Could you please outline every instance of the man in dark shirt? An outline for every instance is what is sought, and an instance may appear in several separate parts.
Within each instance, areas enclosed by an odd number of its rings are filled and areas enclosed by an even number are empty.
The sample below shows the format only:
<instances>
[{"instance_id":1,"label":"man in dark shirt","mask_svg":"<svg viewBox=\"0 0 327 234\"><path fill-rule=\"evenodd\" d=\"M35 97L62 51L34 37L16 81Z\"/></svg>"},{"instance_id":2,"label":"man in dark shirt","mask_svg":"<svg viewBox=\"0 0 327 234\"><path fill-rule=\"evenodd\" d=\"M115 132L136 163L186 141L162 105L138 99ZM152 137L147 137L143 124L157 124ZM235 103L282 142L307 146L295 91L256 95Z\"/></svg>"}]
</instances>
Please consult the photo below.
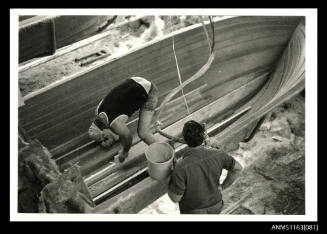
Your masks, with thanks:
<instances>
[{"instance_id":1,"label":"man in dark shirt","mask_svg":"<svg viewBox=\"0 0 327 234\"><path fill-rule=\"evenodd\" d=\"M233 158L221 150L207 147L206 148L203 144L206 137L204 126L192 120L184 124L182 135L185 141L189 147L183 155L183 159L178 162L172 172L168 187L168 195L173 202L179 202L180 214L218 214L221 212L223 205L223 201L221 191L231 185L237 177L238 173L242 170L242 166ZM222 184L220 184L220 177L223 169L229 170L227 176Z\"/></svg>"},{"instance_id":2,"label":"man in dark shirt","mask_svg":"<svg viewBox=\"0 0 327 234\"><path fill-rule=\"evenodd\" d=\"M95 111L95 116L96 116L89 129L89 137L97 142L101 142L102 146L106 147L110 147L115 141L119 139L122 145L118 158L120 162L123 162L127 156L132 144L132 136L126 124L126 122L130 116L138 110L139 110L138 135L146 144L150 145L156 141L153 135L150 131L150 125L158 100L158 92L157 88L154 84L142 77L131 77L112 89L101 101L98 105Z\"/></svg>"}]
</instances>

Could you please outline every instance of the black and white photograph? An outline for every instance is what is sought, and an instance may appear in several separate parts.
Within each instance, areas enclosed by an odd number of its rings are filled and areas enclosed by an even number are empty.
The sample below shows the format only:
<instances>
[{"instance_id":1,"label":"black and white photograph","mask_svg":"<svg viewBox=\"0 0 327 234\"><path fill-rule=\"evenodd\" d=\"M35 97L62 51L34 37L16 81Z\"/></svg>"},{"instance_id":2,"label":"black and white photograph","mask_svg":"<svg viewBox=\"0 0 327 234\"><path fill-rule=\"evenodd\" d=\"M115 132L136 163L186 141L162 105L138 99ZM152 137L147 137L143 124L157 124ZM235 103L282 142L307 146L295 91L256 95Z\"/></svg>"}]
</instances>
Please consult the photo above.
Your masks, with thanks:
<instances>
[{"instance_id":1,"label":"black and white photograph","mask_svg":"<svg viewBox=\"0 0 327 234\"><path fill-rule=\"evenodd\" d=\"M109 9L23 9L10 9L10 219L14 221L44 220L49 221L73 220L78 221L162 221L317 221L317 63L317 9L221 9L217 8L193 9Z\"/></svg>"}]
</instances>

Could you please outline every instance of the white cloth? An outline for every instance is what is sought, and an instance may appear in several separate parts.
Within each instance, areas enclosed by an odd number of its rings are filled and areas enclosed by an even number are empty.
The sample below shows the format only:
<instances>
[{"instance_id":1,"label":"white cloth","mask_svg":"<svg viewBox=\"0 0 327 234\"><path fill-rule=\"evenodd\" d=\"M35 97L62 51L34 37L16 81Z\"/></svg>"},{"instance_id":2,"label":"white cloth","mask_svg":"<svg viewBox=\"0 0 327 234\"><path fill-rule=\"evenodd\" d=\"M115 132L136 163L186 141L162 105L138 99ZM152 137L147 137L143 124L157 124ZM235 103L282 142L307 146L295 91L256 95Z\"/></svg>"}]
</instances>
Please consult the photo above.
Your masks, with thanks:
<instances>
[{"instance_id":1,"label":"white cloth","mask_svg":"<svg viewBox=\"0 0 327 234\"><path fill-rule=\"evenodd\" d=\"M145 89L147 94L149 93L151 86L151 82L150 82L147 80L141 77L132 77L129 79L132 79L139 84Z\"/></svg>"}]
</instances>

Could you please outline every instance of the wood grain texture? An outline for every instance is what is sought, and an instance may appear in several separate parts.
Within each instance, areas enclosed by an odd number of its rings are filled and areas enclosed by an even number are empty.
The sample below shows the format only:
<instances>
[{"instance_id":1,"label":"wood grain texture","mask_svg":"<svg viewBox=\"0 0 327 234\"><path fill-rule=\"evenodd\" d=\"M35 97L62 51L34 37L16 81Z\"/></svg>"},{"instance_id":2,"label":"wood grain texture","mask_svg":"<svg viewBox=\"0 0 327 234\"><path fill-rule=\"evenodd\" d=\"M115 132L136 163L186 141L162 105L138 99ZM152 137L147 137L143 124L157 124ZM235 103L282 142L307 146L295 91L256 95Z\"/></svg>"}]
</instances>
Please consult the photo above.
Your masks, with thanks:
<instances>
[{"instance_id":1,"label":"wood grain texture","mask_svg":"<svg viewBox=\"0 0 327 234\"><path fill-rule=\"evenodd\" d=\"M184 88L192 113L189 117L181 97L177 96L163 116L165 131L172 135L179 134L187 117L200 121L209 121L209 127L218 119L232 109L236 111L250 105L252 109L242 117L219 133L218 138L223 143L231 137L235 137L240 130L257 120L274 107L302 90L304 86L304 23L299 23L302 17L237 17L215 22L216 57L211 68L202 78ZM127 159L123 164L115 165L112 160L119 148L118 144L107 150L102 149L87 139L87 131L96 105L109 90L123 80L131 76L143 76L155 83L159 89L161 101L171 90L179 85L171 44L171 37L168 36L160 41L146 46L129 54L90 69L48 89L25 97L25 105L19 109L19 117L21 125L29 135L40 140L45 146L58 152L55 156L61 167L73 162L79 162L93 197L98 195L132 175L145 166L144 151L146 145L138 139L136 134L137 120L137 113L130 119L129 126L133 134L133 146ZM96 207L94 213L136 213L166 192L165 185L147 178L139 183ZM193 75L208 59L208 48L205 35L200 25L175 36L175 47L183 80Z\"/></svg>"},{"instance_id":2,"label":"wood grain texture","mask_svg":"<svg viewBox=\"0 0 327 234\"><path fill-rule=\"evenodd\" d=\"M134 145L134 150L127 162L117 165L113 162L111 162L110 167L95 177L91 174L85 177L87 184L93 196L100 194L111 187L113 185L124 179L125 179L133 173L145 167L146 160L144 154L144 150L146 146L142 141ZM219 98L213 102L192 113L187 120L192 119L201 122L206 122L211 118L217 118L227 112L229 108L233 108L242 100L248 100L249 97L247 97L249 90L256 90L266 81L266 75L258 77L245 85ZM166 127L164 130L168 134L176 136L181 134L181 131L186 120L182 119ZM155 138L160 141L166 141L166 139L157 133ZM214 120L207 123L208 128L215 124ZM84 169L89 166L89 164L85 164ZM94 174L97 170L91 170ZM99 156L102 154L96 154ZM93 177L90 179L87 177Z\"/></svg>"},{"instance_id":3,"label":"wood grain texture","mask_svg":"<svg viewBox=\"0 0 327 234\"><path fill-rule=\"evenodd\" d=\"M178 86L177 74L171 46L171 36L135 51L98 67L93 68L86 72L72 77L65 82L59 84L44 92L40 92L36 95L31 95L24 97L26 105L19 109L19 117L21 125L32 138L37 138L50 150L76 138L78 143L85 144L88 140L82 137L88 129L96 105L110 89L123 80L131 76L142 76L152 81L158 86L161 98L173 88ZM265 67L272 67L274 63L284 48L299 19L298 17L238 17L215 22L216 58L212 67L204 77L185 88L186 93L201 85L208 83L214 87L219 86L230 79L234 79L251 71ZM183 80L194 74L206 61L208 54L208 48L205 33L200 25L175 36L175 46Z\"/></svg>"},{"instance_id":4,"label":"wood grain texture","mask_svg":"<svg viewBox=\"0 0 327 234\"><path fill-rule=\"evenodd\" d=\"M220 133L217 137L223 143L229 136L233 135L247 124L251 124L256 119L260 118L277 106L299 93L305 88L305 25L303 20L297 27L292 36L292 37L278 62L264 87L258 93L249 103L252 107L250 111L236 122L229 126L224 132Z\"/></svg>"},{"instance_id":5,"label":"wood grain texture","mask_svg":"<svg viewBox=\"0 0 327 234\"><path fill-rule=\"evenodd\" d=\"M304 64L305 56L305 29L304 22L301 22L293 33L292 37L270 76L269 79L259 92L251 100L240 107L241 110L245 106L252 105L252 109L235 122L218 134L216 139L221 139L219 143L226 143L231 137L235 139L237 135L242 129L255 121L273 108L302 91L304 87L304 76L305 68ZM136 213L164 194L167 190L167 185L156 181L149 177L129 188L112 198L105 201L97 206L93 211L95 213Z\"/></svg>"}]
</instances>

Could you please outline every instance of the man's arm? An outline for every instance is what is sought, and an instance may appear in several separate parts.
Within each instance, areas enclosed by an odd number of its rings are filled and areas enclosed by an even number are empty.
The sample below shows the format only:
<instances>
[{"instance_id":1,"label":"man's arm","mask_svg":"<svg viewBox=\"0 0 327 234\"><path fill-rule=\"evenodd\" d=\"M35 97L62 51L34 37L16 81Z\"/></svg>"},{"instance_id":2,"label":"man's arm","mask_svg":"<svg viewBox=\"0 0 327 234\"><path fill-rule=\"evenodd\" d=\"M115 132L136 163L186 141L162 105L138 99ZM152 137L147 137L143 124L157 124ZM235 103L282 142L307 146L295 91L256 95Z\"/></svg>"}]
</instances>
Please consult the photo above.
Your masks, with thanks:
<instances>
[{"instance_id":1,"label":"man's arm","mask_svg":"<svg viewBox=\"0 0 327 234\"><path fill-rule=\"evenodd\" d=\"M174 171L175 167L176 169L177 161L175 157L173 163L172 167L172 171L168 178L167 177L168 187L168 197L175 203L180 202L183 196L185 189L185 184L183 179L180 173L181 172L180 170ZM177 194L177 193L172 191L172 187L176 192L176 189L180 191L181 195Z\"/></svg>"},{"instance_id":2,"label":"man's arm","mask_svg":"<svg viewBox=\"0 0 327 234\"><path fill-rule=\"evenodd\" d=\"M169 189L168 190L168 195L171 200L175 203L179 202L181 199L183 195L179 195L173 192Z\"/></svg>"},{"instance_id":3,"label":"man's arm","mask_svg":"<svg viewBox=\"0 0 327 234\"><path fill-rule=\"evenodd\" d=\"M240 163L235 160L235 164L233 169L228 171L227 175L224 181L221 186L223 190L229 187L236 179L239 175L243 168L242 167Z\"/></svg>"},{"instance_id":4,"label":"man's arm","mask_svg":"<svg viewBox=\"0 0 327 234\"><path fill-rule=\"evenodd\" d=\"M184 194L180 195L179 195L171 191L171 188L170 190L168 186L168 191L168 193L167 191L168 196L171 200L172 202L176 203L180 201L183 195ZM168 180L168 184L169 186L169 184L171 181L171 176L170 174L168 178L167 182Z\"/></svg>"},{"instance_id":5,"label":"man's arm","mask_svg":"<svg viewBox=\"0 0 327 234\"><path fill-rule=\"evenodd\" d=\"M161 130L160 125L161 125L163 124L159 121L158 120L155 124L156 129L158 133L172 141L177 142L184 144L185 144L185 143L184 139L183 139L179 137L175 137L170 135L166 133Z\"/></svg>"}]
</instances>

